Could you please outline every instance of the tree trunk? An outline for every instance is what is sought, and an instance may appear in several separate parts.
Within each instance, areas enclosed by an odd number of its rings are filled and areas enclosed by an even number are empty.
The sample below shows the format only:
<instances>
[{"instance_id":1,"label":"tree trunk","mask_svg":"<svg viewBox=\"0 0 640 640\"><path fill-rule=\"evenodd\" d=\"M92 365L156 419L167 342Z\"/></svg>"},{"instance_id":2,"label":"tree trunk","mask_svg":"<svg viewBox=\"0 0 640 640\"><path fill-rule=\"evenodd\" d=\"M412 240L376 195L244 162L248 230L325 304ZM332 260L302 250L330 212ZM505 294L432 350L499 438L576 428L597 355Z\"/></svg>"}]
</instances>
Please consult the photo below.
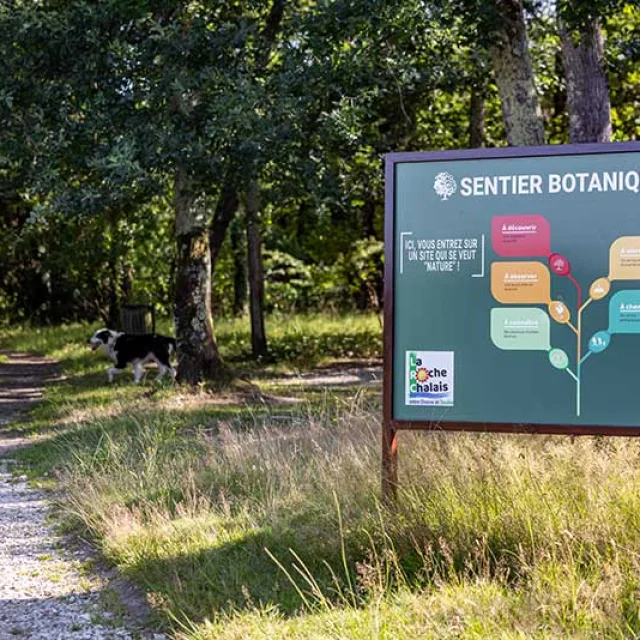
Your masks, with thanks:
<instances>
[{"instance_id":1,"label":"tree trunk","mask_svg":"<svg viewBox=\"0 0 640 640\"><path fill-rule=\"evenodd\" d=\"M237 220L231 224L230 233L231 247L233 259L234 271L234 288L233 311L234 316L243 316L246 309L248 290L246 256L241 227Z\"/></svg>"},{"instance_id":2,"label":"tree trunk","mask_svg":"<svg viewBox=\"0 0 640 640\"><path fill-rule=\"evenodd\" d=\"M252 352L254 358L263 357L267 352L267 343L264 318L264 277L261 247L261 241L258 218L258 187L257 180L251 179L248 186L246 212L247 222L248 268L249 274L250 308Z\"/></svg>"},{"instance_id":3,"label":"tree trunk","mask_svg":"<svg viewBox=\"0 0 640 640\"><path fill-rule=\"evenodd\" d=\"M552 97L553 111L553 117L559 117L566 113L567 101L566 87L563 87L561 83L558 83ZM554 70L556 77L561 78L565 77L564 65L562 53L560 51L556 51L554 58Z\"/></svg>"},{"instance_id":4,"label":"tree trunk","mask_svg":"<svg viewBox=\"0 0 640 640\"><path fill-rule=\"evenodd\" d=\"M221 194L216 207L210 231L210 246L212 266L212 270L214 270L227 230L235 215L239 205L237 189L229 183L227 181L223 186Z\"/></svg>"},{"instance_id":5,"label":"tree trunk","mask_svg":"<svg viewBox=\"0 0 640 640\"><path fill-rule=\"evenodd\" d=\"M469 140L470 148L479 148L484 146L485 138L485 87L474 84L471 89L470 103L469 128Z\"/></svg>"},{"instance_id":6,"label":"tree trunk","mask_svg":"<svg viewBox=\"0 0 640 640\"><path fill-rule=\"evenodd\" d=\"M198 203L195 197L190 179L184 169L178 169L175 181L174 203L176 216L176 239L177 245L175 307L175 327L178 356L177 380L195 385L203 380L223 377L227 372L223 364L214 338L211 308L211 264L209 238L203 206Z\"/></svg>"},{"instance_id":7,"label":"tree trunk","mask_svg":"<svg viewBox=\"0 0 640 640\"><path fill-rule=\"evenodd\" d=\"M112 210L108 210L106 218L110 237L109 239L108 262L108 296L107 323L108 327L115 329L120 328L120 309L118 255L118 222L116 214Z\"/></svg>"},{"instance_id":8,"label":"tree trunk","mask_svg":"<svg viewBox=\"0 0 640 640\"><path fill-rule=\"evenodd\" d=\"M612 131L609 88L604 63L604 37L597 17L590 17L583 27L570 31L565 24L560 26L563 60L567 84L567 92L569 116L570 142L574 143L597 142L610 142Z\"/></svg>"},{"instance_id":9,"label":"tree trunk","mask_svg":"<svg viewBox=\"0 0 640 640\"><path fill-rule=\"evenodd\" d=\"M540 145L544 143L544 129L535 87L533 71L529 52L522 0L492 0L500 26L494 35L494 44L490 46L489 51L496 82L500 96L508 143L513 146L528 145Z\"/></svg>"}]
</instances>

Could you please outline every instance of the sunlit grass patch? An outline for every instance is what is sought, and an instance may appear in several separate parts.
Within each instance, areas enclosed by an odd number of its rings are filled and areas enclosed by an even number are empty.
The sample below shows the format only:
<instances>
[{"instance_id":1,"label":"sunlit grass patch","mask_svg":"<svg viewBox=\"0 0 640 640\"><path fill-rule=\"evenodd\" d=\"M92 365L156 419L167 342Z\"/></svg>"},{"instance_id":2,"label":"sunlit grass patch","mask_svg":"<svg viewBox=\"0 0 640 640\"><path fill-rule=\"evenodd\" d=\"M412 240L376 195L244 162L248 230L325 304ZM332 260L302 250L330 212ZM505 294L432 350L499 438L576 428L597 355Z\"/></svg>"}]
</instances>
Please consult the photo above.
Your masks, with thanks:
<instances>
[{"instance_id":1,"label":"sunlit grass patch","mask_svg":"<svg viewBox=\"0 0 640 640\"><path fill-rule=\"evenodd\" d=\"M271 356L276 362L269 367L274 371L286 370L292 366L304 369L319 363L340 359L380 358L381 354L382 338L382 328L380 315L371 313L357 314L315 314L291 316L274 315L266 318L268 338ZM27 325L0 328L0 349L40 353L64 361L66 375L85 374L100 370L101 359L88 348L88 339L102 325L98 322L90 324L77 323L52 327L32 327ZM250 363L250 328L247 318L218 318L214 320L216 338L223 356L235 363L260 368L265 367L264 363ZM158 321L157 332L173 335L172 321L161 317Z\"/></svg>"}]
</instances>

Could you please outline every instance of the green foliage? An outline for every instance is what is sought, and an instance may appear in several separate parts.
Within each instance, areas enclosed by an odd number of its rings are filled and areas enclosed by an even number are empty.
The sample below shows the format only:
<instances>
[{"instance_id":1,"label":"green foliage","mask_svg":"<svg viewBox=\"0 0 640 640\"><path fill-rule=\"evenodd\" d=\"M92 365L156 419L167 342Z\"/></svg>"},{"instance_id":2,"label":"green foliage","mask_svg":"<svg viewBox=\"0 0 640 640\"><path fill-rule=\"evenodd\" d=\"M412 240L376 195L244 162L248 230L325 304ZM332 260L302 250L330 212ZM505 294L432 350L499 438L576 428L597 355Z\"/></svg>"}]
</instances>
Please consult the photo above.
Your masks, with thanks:
<instances>
[{"instance_id":1,"label":"green foliage","mask_svg":"<svg viewBox=\"0 0 640 640\"><path fill-rule=\"evenodd\" d=\"M610 16L605 25L607 47L606 51L609 75L612 107L612 119L615 139L620 141L640 138L640 74L638 70L640 61L640 9L635 3L626 3L621 11Z\"/></svg>"},{"instance_id":2,"label":"green foliage","mask_svg":"<svg viewBox=\"0 0 640 640\"><path fill-rule=\"evenodd\" d=\"M615 14L628 5L627 0L561 0L558 4L559 13L562 19L572 28L579 29L595 16L605 19Z\"/></svg>"},{"instance_id":3,"label":"green foliage","mask_svg":"<svg viewBox=\"0 0 640 640\"><path fill-rule=\"evenodd\" d=\"M383 242L368 238L354 243L353 251L345 257L343 269L350 288L350 292L354 297L361 296L360 309L370 308L380 309L382 293L382 269L384 258L384 247Z\"/></svg>"},{"instance_id":4,"label":"green foliage","mask_svg":"<svg viewBox=\"0 0 640 640\"><path fill-rule=\"evenodd\" d=\"M169 209L157 199L127 216L118 215L111 220L92 216L69 217L56 212L42 213L35 210L16 227L10 218L0 221L6 249L0 256L3 274L2 289L10 302L5 312L9 319L17 320L26 318L40 322L57 322L73 319L108 318L112 295L121 302L153 302L161 313L168 311L171 299L171 266L173 255Z\"/></svg>"},{"instance_id":5,"label":"green foliage","mask_svg":"<svg viewBox=\"0 0 640 640\"><path fill-rule=\"evenodd\" d=\"M270 0L205 3L110 1L96 4L82 0L52 2L0 4L0 306L10 318L30 317L44 321L111 316L122 301L149 299L168 310L172 294L173 232L171 183L178 166L189 171L210 221L225 188L241 195L254 175L260 184L262 237L267 261L267 303L269 310L376 308L380 295L381 261L363 246L382 240L384 211L383 156L389 151L468 147L471 90L484 98L484 140L487 147L504 144L502 113L486 50L500 26L499 3L468 0L427 4L416 0L281 3ZM599 15L604 25L615 140L634 139L640 135L638 84L638 6L632 2L567 0L555 6L534 1L524 3L538 90L549 142L567 142L566 98L557 31L557 9L572 26L589 14ZM214 309L218 315L232 312L237 259L224 244L215 270Z\"/></svg>"},{"instance_id":6,"label":"green foliage","mask_svg":"<svg viewBox=\"0 0 640 640\"><path fill-rule=\"evenodd\" d=\"M309 265L303 261L281 251L265 251L266 310L288 313L305 312L318 308L336 311L347 311L355 307L362 310L370 309L379 310L381 302L382 282L383 242L372 239L354 241L352 246L338 257L333 264L323 264Z\"/></svg>"},{"instance_id":7,"label":"green foliage","mask_svg":"<svg viewBox=\"0 0 640 640\"><path fill-rule=\"evenodd\" d=\"M280 251L266 251L264 255L264 263L266 287L265 294L265 305L267 310L292 313L297 311L310 309L313 293L312 269L301 260Z\"/></svg>"}]
</instances>

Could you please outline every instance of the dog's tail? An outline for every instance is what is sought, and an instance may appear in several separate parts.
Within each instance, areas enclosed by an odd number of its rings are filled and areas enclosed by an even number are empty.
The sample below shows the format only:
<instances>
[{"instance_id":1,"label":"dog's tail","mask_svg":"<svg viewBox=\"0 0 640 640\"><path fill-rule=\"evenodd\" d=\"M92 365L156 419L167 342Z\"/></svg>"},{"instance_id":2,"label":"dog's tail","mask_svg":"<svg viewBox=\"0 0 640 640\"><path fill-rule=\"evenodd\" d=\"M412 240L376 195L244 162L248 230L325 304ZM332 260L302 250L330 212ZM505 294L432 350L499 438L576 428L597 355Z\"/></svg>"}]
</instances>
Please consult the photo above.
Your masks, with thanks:
<instances>
[{"instance_id":1,"label":"dog's tail","mask_svg":"<svg viewBox=\"0 0 640 640\"><path fill-rule=\"evenodd\" d=\"M166 338L168 344L169 352L170 355L177 352L177 344L175 339L170 337Z\"/></svg>"}]
</instances>

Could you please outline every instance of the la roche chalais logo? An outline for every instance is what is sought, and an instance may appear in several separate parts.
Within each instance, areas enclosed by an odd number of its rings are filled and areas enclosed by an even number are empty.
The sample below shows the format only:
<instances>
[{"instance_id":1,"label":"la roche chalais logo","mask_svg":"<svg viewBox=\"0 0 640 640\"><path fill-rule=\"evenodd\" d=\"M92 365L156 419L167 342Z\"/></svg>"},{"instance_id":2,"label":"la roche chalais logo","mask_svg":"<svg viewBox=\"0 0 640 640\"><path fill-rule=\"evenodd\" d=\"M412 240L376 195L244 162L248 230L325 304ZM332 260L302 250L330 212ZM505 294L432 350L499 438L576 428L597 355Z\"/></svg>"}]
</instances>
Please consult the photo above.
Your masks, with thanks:
<instances>
[{"instance_id":1,"label":"la roche chalais logo","mask_svg":"<svg viewBox=\"0 0 640 640\"><path fill-rule=\"evenodd\" d=\"M450 196L456 192L457 188L457 184L453 176L447 172L442 172L435 175L434 188L435 193L440 196L442 201L448 200Z\"/></svg>"}]
</instances>

